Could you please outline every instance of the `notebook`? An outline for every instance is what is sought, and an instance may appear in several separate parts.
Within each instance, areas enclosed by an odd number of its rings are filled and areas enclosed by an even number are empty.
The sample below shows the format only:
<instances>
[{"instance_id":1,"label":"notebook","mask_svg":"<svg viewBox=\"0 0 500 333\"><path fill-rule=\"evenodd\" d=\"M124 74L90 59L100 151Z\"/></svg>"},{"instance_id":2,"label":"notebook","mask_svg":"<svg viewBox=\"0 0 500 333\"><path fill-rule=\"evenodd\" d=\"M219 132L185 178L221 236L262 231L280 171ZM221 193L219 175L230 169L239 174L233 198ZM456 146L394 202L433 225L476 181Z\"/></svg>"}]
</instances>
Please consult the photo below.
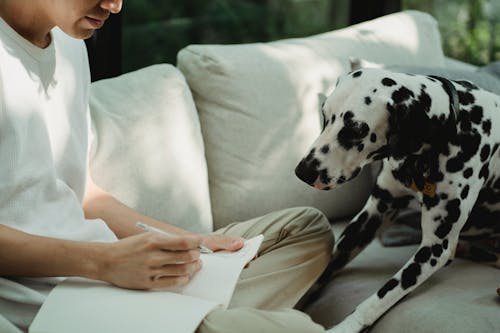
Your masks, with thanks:
<instances>
[{"instance_id":1,"label":"notebook","mask_svg":"<svg viewBox=\"0 0 500 333\"><path fill-rule=\"evenodd\" d=\"M186 286L177 289L145 291L122 289L100 281L78 278L68 278L55 287L48 296L29 329L29 333L115 333L137 333L162 332L193 333L206 315L216 307L227 308L230 301L240 274L245 265L255 256L264 238L260 235L246 241L243 248L236 252L221 251L210 254L201 253L202 268Z\"/></svg>"}]
</instances>

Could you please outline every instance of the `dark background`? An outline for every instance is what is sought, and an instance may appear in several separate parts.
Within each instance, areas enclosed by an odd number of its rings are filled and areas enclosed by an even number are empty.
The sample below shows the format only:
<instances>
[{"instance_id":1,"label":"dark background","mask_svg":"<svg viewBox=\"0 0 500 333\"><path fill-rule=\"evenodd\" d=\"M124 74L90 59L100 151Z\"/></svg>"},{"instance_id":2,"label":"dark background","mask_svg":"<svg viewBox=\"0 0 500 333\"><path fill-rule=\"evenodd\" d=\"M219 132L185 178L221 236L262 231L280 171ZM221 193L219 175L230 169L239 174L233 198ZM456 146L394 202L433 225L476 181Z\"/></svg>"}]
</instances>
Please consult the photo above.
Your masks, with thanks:
<instances>
[{"instance_id":1,"label":"dark background","mask_svg":"<svg viewBox=\"0 0 500 333\"><path fill-rule=\"evenodd\" d=\"M114 76L156 63L176 63L176 54L182 48L190 44L217 44L263 42L286 38L307 36L333 30L405 9L416 9L430 13L437 19L442 36L444 52L448 56L477 65L483 65L500 59L500 0L341 0L125 0L121 14L112 16L103 28L87 41L93 81Z\"/></svg>"}]
</instances>

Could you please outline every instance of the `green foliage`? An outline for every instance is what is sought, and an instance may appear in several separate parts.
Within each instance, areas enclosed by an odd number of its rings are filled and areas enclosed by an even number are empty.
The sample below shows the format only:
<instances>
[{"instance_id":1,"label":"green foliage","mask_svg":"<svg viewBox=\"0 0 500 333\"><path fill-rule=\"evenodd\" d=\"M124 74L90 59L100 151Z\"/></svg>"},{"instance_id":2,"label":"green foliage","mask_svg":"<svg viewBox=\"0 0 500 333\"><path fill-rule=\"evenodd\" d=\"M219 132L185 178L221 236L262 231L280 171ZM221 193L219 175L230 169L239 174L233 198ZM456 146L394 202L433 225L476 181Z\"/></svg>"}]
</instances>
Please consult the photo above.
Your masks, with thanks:
<instances>
[{"instance_id":1,"label":"green foliage","mask_svg":"<svg viewBox=\"0 0 500 333\"><path fill-rule=\"evenodd\" d=\"M124 3L123 13L124 31L123 37L124 73L153 63L164 62L175 64L177 51L189 44L204 43L218 43L222 44L269 41L283 38L298 37L324 32L338 27L337 18L332 14L334 9L348 6L348 0L182 0L129 0Z\"/></svg>"},{"instance_id":2,"label":"green foliage","mask_svg":"<svg viewBox=\"0 0 500 333\"><path fill-rule=\"evenodd\" d=\"M203 43L218 43L223 44L253 42L261 42L285 38L307 36L347 26L349 13L349 0L128 0L124 3L123 16L124 29L123 44L123 63L125 72L159 62L176 63L176 54L182 48L190 44ZM445 55L479 65L500 59L500 0L402 0L402 9L416 9L430 13L437 19L442 36Z\"/></svg>"},{"instance_id":3,"label":"green foliage","mask_svg":"<svg viewBox=\"0 0 500 333\"><path fill-rule=\"evenodd\" d=\"M403 9L415 9L427 12L434 16L437 19L442 36L443 42L443 48L446 55L467 62L478 65L483 65L500 59L500 1L496 0L455 0L451 1L441 0L403 0Z\"/></svg>"}]
</instances>

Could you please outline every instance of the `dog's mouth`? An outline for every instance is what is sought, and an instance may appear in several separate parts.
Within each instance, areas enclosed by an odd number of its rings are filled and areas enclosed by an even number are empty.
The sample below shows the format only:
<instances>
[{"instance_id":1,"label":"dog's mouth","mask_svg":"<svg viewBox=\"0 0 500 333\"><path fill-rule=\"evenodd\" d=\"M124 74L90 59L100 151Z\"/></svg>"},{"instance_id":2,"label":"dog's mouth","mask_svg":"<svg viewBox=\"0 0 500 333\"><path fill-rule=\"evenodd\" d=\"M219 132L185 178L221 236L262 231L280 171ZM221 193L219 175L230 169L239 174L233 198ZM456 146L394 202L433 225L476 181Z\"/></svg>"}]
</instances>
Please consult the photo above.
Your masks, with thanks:
<instances>
[{"instance_id":1,"label":"dog's mouth","mask_svg":"<svg viewBox=\"0 0 500 333\"><path fill-rule=\"evenodd\" d=\"M329 190L335 188L335 185L331 185L325 184L321 182L320 177L319 177L313 182L315 183L309 184L313 187L320 190Z\"/></svg>"}]
</instances>

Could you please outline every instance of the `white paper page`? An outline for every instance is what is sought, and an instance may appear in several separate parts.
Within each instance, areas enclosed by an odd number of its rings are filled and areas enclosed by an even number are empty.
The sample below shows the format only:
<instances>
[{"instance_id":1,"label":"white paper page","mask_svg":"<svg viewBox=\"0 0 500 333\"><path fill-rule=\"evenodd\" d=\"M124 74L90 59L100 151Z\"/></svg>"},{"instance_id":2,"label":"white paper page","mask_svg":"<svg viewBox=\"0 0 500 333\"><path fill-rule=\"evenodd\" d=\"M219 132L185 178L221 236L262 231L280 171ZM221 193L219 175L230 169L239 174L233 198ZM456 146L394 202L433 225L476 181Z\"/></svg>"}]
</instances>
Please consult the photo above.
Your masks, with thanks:
<instances>
[{"instance_id":1,"label":"white paper page","mask_svg":"<svg viewBox=\"0 0 500 333\"><path fill-rule=\"evenodd\" d=\"M218 306L227 307L242 269L256 254L263 239L261 235L246 241L242 249L236 252L219 251L212 254L202 254L203 267L193 278L188 285L177 291L183 295L169 291L137 291L118 288L103 282L79 278L69 278L60 284L50 293L29 329L29 333L118 333L159 333L163 332L192 333L210 311Z\"/></svg>"},{"instance_id":2,"label":"white paper page","mask_svg":"<svg viewBox=\"0 0 500 333\"><path fill-rule=\"evenodd\" d=\"M89 280L88 282L68 279L55 288L49 296L29 329L29 333L119 333L160 333L164 332L193 333L201 321L213 308L218 307L217 303L164 291L137 291L118 288L101 282Z\"/></svg>"},{"instance_id":3,"label":"white paper page","mask_svg":"<svg viewBox=\"0 0 500 333\"><path fill-rule=\"evenodd\" d=\"M178 290L178 292L187 295L194 296L220 303L226 308L229 303L240 275L243 268L256 254L263 240L263 235L259 235L251 239L246 240L243 248L236 252L220 251L209 254L201 253L201 259L203 263L203 268L193 278L189 284Z\"/></svg>"}]
</instances>

